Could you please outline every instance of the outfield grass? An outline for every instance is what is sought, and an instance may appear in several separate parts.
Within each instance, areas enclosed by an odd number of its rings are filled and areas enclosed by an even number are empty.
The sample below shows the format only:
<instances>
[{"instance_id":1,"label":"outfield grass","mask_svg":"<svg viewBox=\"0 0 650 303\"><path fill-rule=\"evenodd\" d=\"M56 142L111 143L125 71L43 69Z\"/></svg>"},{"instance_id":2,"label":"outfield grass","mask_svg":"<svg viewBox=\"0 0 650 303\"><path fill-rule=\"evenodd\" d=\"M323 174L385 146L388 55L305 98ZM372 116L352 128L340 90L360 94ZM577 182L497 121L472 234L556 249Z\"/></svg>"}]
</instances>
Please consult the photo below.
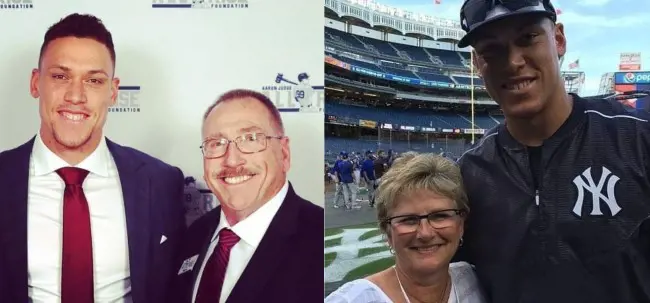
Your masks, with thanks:
<instances>
[{"instance_id":1,"label":"outfield grass","mask_svg":"<svg viewBox=\"0 0 650 303\"><path fill-rule=\"evenodd\" d=\"M337 254L336 252L333 252L325 254L324 259L325 257L324 264L325 262L325 267L328 267L336 258Z\"/></svg>"},{"instance_id":2,"label":"outfield grass","mask_svg":"<svg viewBox=\"0 0 650 303\"><path fill-rule=\"evenodd\" d=\"M340 286L339 283L345 283L356 279L363 278L386 269L394 264L394 258L391 256L363 264L363 263L375 259L369 256L387 251L389 249L387 245L376 247L360 248L355 259L359 259L361 265L349 271L341 281L336 283L331 283L336 286L330 285L331 289L325 291L329 292ZM333 228L325 230L326 237L341 234L346 229L363 229L368 228L372 229L360 235L358 241L363 241L377 236L381 234L376 223L370 223L357 225L337 228ZM327 268L332 265L337 256L336 252L331 252L324 255L325 263L324 267ZM335 237L324 242L326 247L335 247L341 245L342 237ZM385 243L385 240L382 239L375 242L378 243Z\"/></svg>"},{"instance_id":3,"label":"outfield grass","mask_svg":"<svg viewBox=\"0 0 650 303\"><path fill-rule=\"evenodd\" d=\"M325 237L334 236L343 233L343 229L350 229L373 228L377 228L377 223L367 223L365 224L355 225L351 226L341 227L326 229L325 232ZM359 241L366 240L382 233L377 229L366 232L359 237ZM333 238L335 239L324 240L324 247L330 247L337 246L341 245L342 238ZM329 265L326 261L326 267Z\"/></svg>"},{"instance_id":4,"label":"outfield grass","mask_svg":"<svg viewBox=\"0 0 650 303\"><path fill-rule=\"evenodd\" d=\"M360 249L357 257L360 258L378 253L389 250L389 247L387 246L379 246L381 247L364 248Z\"/></svg>"},{"instance_id":5,"label":"outfield grass","mask_svg":"<svg viewBox=\"0 0 650 303\"><path fill-rule=\"evenodd\" d=\"M331 228L329 229L325 229L325 237L330 236L331 236L343 233L343 228Z\"/></svg>"},{"instance_id":6,"label":"outfield grass","mask_svg":"<svg viewBox=\"0 0 650 303\"><path fill-rule=\"evenodd\" d=\"M377 260L373 262L368 263L358 267L352 270L345 276L343 280L345 282L354 280L366 277L370 275L381 271L394 265L394 257L388 257L386 258Z\"/></svg>"},{"instance_id":7,"label":"outfield grass","mask_svg":"<svg viewBox=\"0 0 650 303\"><path fill-rule=\"evenodd\" d=\"M359 241L362 241L376 236L381 235L381 231L378 229L374 230L372 230L367 232L363 234L359 237ZM377 227L376 225L375 227Z\"/></svg>"},{"instance_id":8,"label":"outfield grass","mask_svg":"<svg viewBox=\"0 0 650 303\"><path fill-rule=\"evenodd\" d=\"M333 239L332 239L324 241L324 245L327 249L327 247L340 246L342 241L342 238L335 238Z\"/></svg>"},{"instance_id":9,"label":"outfield grass","mask_svg":"<svg viewBox=\"0 0 650 303\"><path fill-rule=\"evenodd\" d=\"M348 226L325 229L325 237L335 235L342 233L344 229L349 229L370 228L378 228L377 223L372 222L370 223Z\"/></svg>"}]
</instances>

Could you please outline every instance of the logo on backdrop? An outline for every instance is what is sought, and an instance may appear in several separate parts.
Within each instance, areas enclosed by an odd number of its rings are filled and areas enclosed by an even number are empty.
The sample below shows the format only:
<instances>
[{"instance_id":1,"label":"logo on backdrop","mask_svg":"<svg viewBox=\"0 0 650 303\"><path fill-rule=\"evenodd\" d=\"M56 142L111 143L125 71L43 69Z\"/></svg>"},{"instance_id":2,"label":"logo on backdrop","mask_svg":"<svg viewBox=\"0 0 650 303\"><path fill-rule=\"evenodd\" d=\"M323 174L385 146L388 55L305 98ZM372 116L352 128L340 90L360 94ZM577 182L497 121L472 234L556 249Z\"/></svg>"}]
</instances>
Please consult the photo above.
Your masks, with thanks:
<instances>
[{"instance_id":1,"label":"logo on backdrop","mask_svg":"<svg viewBox=\"0 0 650 303\"><path fill-rule=\"evenodd\" d=\"M188 226L197 219L213 209L219 204L216 200L216 198L204 183L197 182L195 178L191 176L185 177L184 196L184 201L186 221Z\"/></svg>"},{"instance_id":2,"label":"logo on backdrop","mask_svg":"<svg viewBox=\"0 0 650 303\"><path fill-rule=\"evenodd\" d=\"M33 9L33 0L0 0L0 10L12 10L29 9Z\"/></svg>"},{"instance_id":3,"label":"logo on backdrop","mask_svg":"<svg viewBox=\"0 0 650 303\"><path fill-rule=\"evenodd\" d=\"M178 8L189 9L187 8L196 9L218 9L241 8L248 8L248 0L152 0L152 8Z\"/></svg>"},{"instance_id":4,"label":"logo on backdrop","mask_svg":"<svg viewBox=\"0 0 650 303\"><path fill-rule=\"evenodd\" d=\"M301 72L296 76L295 80L290 79L281 73L277 74L273 85L262 86L262 92L270 98L281 112L322 112L324 103L324 86L311 86L309 73Z\"/></svg>"},{"instance_id":5,"label":"logo on backdrop","mask_svg":"<svg viewBox=\"0 0 650 303\"><path fill-rule=\"evenodd\" d=\"M141 89L140 86L120 86L118 93L117 101L115 105L109 108L109 112L126 113L140 113L141 109L140 106L140 102L139 98Z\"/></svg>"}]
</instances>

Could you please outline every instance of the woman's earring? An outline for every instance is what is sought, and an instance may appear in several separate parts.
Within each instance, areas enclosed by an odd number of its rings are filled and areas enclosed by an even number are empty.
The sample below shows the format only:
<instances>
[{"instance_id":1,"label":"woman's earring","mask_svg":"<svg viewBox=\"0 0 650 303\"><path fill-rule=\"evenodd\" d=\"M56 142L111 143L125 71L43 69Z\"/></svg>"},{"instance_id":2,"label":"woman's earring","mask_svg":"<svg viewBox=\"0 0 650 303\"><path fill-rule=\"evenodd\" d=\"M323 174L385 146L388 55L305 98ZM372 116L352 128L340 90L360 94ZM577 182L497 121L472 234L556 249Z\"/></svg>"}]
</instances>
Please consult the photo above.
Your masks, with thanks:
<instances>
[{"instance_id":1,"label":"woman's earring","mask_svg":"<svg viewBox=\"0 0 650 303\"><path fill-rule=\"evenodd\" d=\"M461 237L459 241L459 247L462 246L463 246L463 238Z\"/></svg>"},{"instance_id":2,"label":"woman's earring","mask_svg":"<svg viewBox=\"0 0 650 303\"><path fill-rule=\"evenodd\" d=\"M396 254L395 253L392 247L393 246L389 246L389 251L391 254L392 255Z\"/></svg>"}]
</instances>

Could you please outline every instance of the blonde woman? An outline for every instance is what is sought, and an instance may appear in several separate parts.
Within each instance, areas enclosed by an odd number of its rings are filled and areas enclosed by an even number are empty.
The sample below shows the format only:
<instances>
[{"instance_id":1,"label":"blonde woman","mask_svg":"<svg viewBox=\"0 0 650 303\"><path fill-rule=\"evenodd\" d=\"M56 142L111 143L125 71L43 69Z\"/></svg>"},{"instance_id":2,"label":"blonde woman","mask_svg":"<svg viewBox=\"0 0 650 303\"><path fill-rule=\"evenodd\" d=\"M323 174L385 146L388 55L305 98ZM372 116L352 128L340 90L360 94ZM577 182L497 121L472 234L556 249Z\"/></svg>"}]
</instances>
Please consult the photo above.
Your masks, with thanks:
<instances>
[{"instance_id":1,"label":"blonde woman","mask_svg":"<svg viewBox=\"0 0 650 303\"><path fill-rule=\"evenodd\" d=\"M459 169L451 160L432 154L420 154L408 152L404 154L394 161L393 165L383 177L376 194L377 208L379 225L395 258L394 266L359 280L348 282L325 299L325 303L481 303L485 302L472 267L466 263L450 263L459 245L462 245L463 223L469 211Z\"/></svg>"}]
</instances>

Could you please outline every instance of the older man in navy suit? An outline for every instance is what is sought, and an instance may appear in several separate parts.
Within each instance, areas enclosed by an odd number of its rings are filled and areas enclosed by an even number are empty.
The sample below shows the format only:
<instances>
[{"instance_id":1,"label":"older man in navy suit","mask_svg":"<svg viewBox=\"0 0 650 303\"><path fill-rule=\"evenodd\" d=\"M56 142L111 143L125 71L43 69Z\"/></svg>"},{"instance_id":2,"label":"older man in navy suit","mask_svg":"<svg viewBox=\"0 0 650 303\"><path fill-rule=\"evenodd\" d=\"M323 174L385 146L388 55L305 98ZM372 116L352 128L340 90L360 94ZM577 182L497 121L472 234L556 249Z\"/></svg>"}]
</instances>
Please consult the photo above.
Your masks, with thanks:
<instances>
[{"instance_id":1,"label":"older man in navy suit","mask_svg":"<svg viewBox=\"0 0 650 303\"><path fill-rule=\"evenodd\" d=\"M303 199L296 194L287 179L290 162L289 138L285 135L280 113L266 96L250 90L234 90L223 94L205 114L203 130L204 179L217 198L221 205L193 223L182 243L181 254L177 264L177 278L172 286L173 292L169 302L180 303L227 302L231 303L274 302L292 303L317 302L323 299L323 249L324 215L323 208Z\"/></svg>"},{"instance_id":2,"label":"older man in navy suit","mask_svg":"<svg viewBox=\"0 0 650 303\"><path fill-rule=\"evenodd\" d=\"M115 53L111 36L100 20L92 16L73 14L61 20L47 31L41 50L38 68L33 70L30 85L31 96L38 99L41 124L38 134L22 146L0 153L0 302L55 302L70 303L103 302L162 302L166 296L165 290L173 273L171 265L184 229L182 198L183 176L180 170L134 149L121 146L105 138L102 131L109 107L115 103L118 92L119 79L114 77ZM10 130L2 130L3 135L9 135Z\"/></svg>"}]
</instances>

